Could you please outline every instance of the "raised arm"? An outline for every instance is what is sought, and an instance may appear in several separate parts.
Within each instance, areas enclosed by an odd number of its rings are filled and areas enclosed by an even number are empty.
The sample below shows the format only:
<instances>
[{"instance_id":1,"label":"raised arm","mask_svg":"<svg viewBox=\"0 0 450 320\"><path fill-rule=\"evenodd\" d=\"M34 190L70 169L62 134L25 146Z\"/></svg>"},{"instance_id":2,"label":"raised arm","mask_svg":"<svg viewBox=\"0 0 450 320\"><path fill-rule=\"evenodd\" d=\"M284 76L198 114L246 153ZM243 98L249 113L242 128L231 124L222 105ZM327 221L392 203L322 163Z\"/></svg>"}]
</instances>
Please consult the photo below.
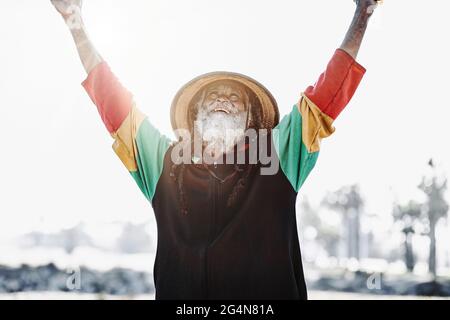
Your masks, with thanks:
<instances>
[{"instance_id":1,"label":"raised arm","mask_svg":"<svg viewBox=\"0 0 450 320\"><path fill-rule=\"evenodd\" d=\"M376 0L357 0L357 8L352 23L340 48L337 49L327 66L314 85L310 86L302 93L299 101L294 107L290 114L284 117L273 133L281 168L297 193L315 165L321 146L321 140L335 133L334 122L352 98L366 71L355 59L360 48L369 19L377 4Z\"/></svg>"},{"instance_id":2,"label":"raised arm","mask_svg":"<svg viewBox=\"0 0 450 320\"><path fill-rule=\"evenodd\" d=\"M366 70L355 60L359 51L368 23L370 17L379 3L375 0L355 0L356 4L356 10L351 24L343 42L340 47L335 53L324 72L320 76L315 85L308 87L304 93L300 106L305 110L313 110L317 113L316 117L321 119L321 128L327 128L327 132L323 132L323 137L327 136L334 131L331 126L332 122L334 121L350 101L354 94ZM312 150L318 150L319 135L314 135L314 141L311 141ZM324 118L329 125L324 127ZM309 108L312 104L313 108Z\"/></svg>"},{"instance_id":3,"label":"raised arm","mask_svg":"<svg viewBox=\"0 0 450 320\"><path fill-rule=\"evenodd\" d=\"M104 60L102 58L89 38L82 17L82 0L50 0L56 9L61 15L69 29L71 33L75 43L82 63L87 73L90 73L94 68L96 66Z\"/></svg>"},{"instance_id":4,"label":"raised arm","mask_svg":"<svg viewBox=\"0 0 450 320\"><path fill-rule=\"evenodd\" d=\"M83 86L94 103L96 105L103 122L110 133L113 134L118 130L130 112L133 106L133 99L132 95L120 82L112 72L107 64L101 57L88 37L81 13L82 0L50 0L66 23L73 37L82 63L88 75L87 79L83 82Z\"/></svg>"},{"instance_id":5,"label":"raised arm","mask_svg":"<svg viewBox=\"0 0 450 320\"><path fill-rule=\"evenodd\" d=\"M146 197L150 202L154 194L159 177L162 171L164 156L169 147L171 141L160 133L148 120L146 116L136 107L133 96L120 82L97 51L88 37L81 13L82 0L50 0L63 18L69 28L75 42L81 61L88 75L86 79L82 84L93 102L96 106L104 124L114 140L113 149L123 163Z\"/></svg>"},{"instance_id":6,"label":"raised arm","mask_svg":"<svg viewBox=\"0 0 450 320\"><path fill-rule=\"evenodd\" d=\"M350 54L355 60L358 53L370 18L377 6L380 1L374 0L355 0L357 7L351 24L343 42L340 48Z\"/></svg>"}]
</instances>

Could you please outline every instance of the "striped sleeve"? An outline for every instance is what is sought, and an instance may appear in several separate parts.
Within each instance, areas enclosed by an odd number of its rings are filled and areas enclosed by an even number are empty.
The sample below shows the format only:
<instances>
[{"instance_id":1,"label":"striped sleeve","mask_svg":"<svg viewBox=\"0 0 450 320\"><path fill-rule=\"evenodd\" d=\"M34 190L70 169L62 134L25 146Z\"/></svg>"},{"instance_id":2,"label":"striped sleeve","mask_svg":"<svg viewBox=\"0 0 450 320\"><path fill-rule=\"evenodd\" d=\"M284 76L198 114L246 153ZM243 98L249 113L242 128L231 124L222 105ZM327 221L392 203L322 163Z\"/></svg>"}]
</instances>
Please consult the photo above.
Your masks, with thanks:
<instances>
[{"instance_id":1,"label":"striped sleeve","mask_svg":"<svg viewBox=\"0 0 450 320\"><path fill-rule=\"evenodd\" d=\"M170 140L159 132L148 120L148 119L135 105L132 94L122 85L112 72L106 62L102 62L91 71L82 85L96 106L103 122L109 132L114 139L113 149L132 176L147 199L151 202L154 195L157 183L162 172L164 155L170 144Z\"/></svg>"},{"instance_id":2,"label":"striped sleeve","mask_svg":"<svg viewBox=\"0 0 450 320\"><path fill-rule=\"evenodd\" d=\"M281 168L297 193L315 165L320 151L320 145L321 139L328 137L336 131L332 124L350 101L361 81L366 69L359 64L344 50L337 49L326 69L314 86L308 87L290 113L284 117L272 133Z\"/></svg>"}]
</instances>

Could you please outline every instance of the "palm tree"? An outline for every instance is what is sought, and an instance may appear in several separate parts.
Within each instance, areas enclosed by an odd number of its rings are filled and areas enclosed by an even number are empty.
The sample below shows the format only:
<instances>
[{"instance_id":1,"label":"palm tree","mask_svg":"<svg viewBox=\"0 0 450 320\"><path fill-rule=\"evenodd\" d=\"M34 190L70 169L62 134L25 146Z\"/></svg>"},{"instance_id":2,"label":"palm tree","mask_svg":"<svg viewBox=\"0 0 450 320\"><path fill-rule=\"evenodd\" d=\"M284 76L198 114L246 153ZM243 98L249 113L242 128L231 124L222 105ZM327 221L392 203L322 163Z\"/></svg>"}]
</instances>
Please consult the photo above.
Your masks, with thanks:
<instances>
[{"instance_id":1,"label":"palm tree","mask_svg":"<svg viewBox=\"0 0 450 320\"><path fill-rule=\"evenodd\" d=\"M413 271L415 264L415 259L413 251L412 242L412 238L415 233L415 224L421 219L422 213L422 205L414 201L410 201L407 205L401 205L397 204L394 206L393 215L395 220L401 225L404 236L404 241L405 263L408 271L411 272Z\"/></svg>"},{"instance_id":2,"label":"palm tree","mask_svg":"<svg viewBox=\"0 0 450 320\"><path fill-rule=\"evenodd\" d=\"M429 258L429 271L436 280L436 226L440 219L445 218L447 215L449 207L445 199L444 194L447 188L447 178L438 175L433 160L429 160L429 165L432 169L432 174L428 176L423 177L422 181L419 187L427 196L427 200L425 206L425 216L428 223L428 234L430 239Z\"/></svg>"},{"instance_id":3,"label":"palm tree","mask_svg":"<svg viewBox=\"0 0 450 320\"><path fill-rule=\"evenodd\" d=\"M358 261L360 257L360 218L364 204L364 202L360 194L359 187L358 185L353 185L347 186L341 188L335 192L328 194L322 202L323 205L333 210L335 210L341 213L343 217L344 225L347 235L347 254L348 258L356 258Z\"/></svg>"}]
</instances>

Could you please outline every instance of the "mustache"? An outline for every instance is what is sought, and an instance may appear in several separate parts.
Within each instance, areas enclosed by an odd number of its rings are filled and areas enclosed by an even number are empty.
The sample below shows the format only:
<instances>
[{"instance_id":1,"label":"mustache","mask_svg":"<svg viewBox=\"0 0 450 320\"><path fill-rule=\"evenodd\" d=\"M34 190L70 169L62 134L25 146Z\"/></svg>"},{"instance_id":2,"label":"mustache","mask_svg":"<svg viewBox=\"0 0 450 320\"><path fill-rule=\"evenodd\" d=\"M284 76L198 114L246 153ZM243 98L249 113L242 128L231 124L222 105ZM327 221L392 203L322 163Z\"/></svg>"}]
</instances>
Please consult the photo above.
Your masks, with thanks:
<instances>
[{"instance_id":1,"label":"mustache","mask_svg":"<svg viewBox=\"0 0 450 320\"><path fill-rule=\"evenodd\" d=\"M222 102L220 102L214 101L207 106L206 110L208 113L216 111L220 111L224 112L228 114L234 114L238 113L238 110L233 103L228 101Z\"/></svg>"}]
</instances>

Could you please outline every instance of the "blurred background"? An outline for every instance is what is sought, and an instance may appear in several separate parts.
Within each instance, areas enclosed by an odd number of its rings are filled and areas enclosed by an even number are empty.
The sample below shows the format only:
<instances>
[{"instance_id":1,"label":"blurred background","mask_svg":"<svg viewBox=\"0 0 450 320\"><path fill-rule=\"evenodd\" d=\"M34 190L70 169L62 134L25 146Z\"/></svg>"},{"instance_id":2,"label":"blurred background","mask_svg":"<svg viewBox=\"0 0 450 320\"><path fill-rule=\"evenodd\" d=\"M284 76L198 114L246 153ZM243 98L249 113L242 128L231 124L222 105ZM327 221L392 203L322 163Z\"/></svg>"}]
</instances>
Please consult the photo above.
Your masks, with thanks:
<instances>
[{"instance_id":1,"label":"blurred background","mask_svg":"<svg viewBox=\"0 0 450 320\"><path fill-rule=\"evenodd\" d=\"M299 232L307 282L311 299L425 299L450 297L450 231L448 216L447 176L450 168L448 78L450 71L448 33L450 22L446 16L450 8L448 1L386 0L374 15L358 59L368 71L354 99L336 122L336 134L323 142L318 163L299 194L297 206ZM48 0L0 1L0 72L0 134L2 138L0 167L0 299L36 298L153 299L153 267L157 237L152 209L111 148L112 141L89 98L80 85L85 76L69 32ZM140 108L163 133L172 137L168 111L173 97L183 84L199 74L216 70L236 71L253 77L268 87L277 99L282 116L289 112L307 86L314 83L343 38L354 12L354 1L268 0L171 0L85 0L83 9L87 28L94 43L124 84L133 92Z\"/></svg>"}]
</instances>

